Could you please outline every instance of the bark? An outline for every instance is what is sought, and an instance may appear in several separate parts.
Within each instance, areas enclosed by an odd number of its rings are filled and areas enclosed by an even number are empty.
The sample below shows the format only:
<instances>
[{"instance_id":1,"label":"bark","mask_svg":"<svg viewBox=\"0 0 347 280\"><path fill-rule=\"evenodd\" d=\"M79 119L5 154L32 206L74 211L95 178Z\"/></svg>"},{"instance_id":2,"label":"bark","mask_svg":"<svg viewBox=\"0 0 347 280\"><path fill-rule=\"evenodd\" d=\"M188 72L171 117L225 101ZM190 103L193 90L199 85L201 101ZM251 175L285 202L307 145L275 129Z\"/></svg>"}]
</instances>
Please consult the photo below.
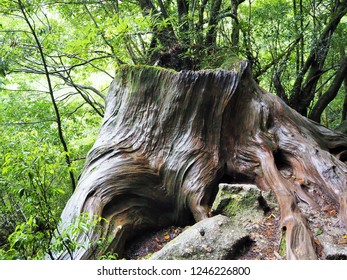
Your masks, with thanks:
<instances>
[{"instance_id":1,"label":"bark","mask_svg":"<svg viewBox=\"0 0 347 280\"><path fill-rule=\"evenodd\" d=\"M286 255L288 259L316 259L317 255L311 230L298 205L302 200L316 210L322 209L328 205L335 208L339 213L342 226L347 224L346 196L347 186L347 167L345 163L347 150L347 137L311 121L290 108L278 97L263 90L253 80L248 62L241 62L233 71L217 70L195 72L191 71L174 72L158 68L142 67L124 67L119 70L108 93L106 110L99 136L89 154L77 188L63 211L61 231L73 222L81 213L86 212L92 217L96 215L106 219L88 233L79 235L79 242L84 242L86 246L73 253L76 259L96 258L107 252L116 252L121 256L126 241L145 230L164 227L171 224L184 225L207 218L218 184L225 180L229 183L253 182L262 190L272 189L280 205L281 225L286 241ZM96 246L84 240L95 240L104 239L103 246ZM57 257L65 259L70 255L66 253Z\"/></svg>"},{"instance_id":2,"label":"bark","mask_svg":"<svg viewBox=\"0 0 347 280\"><path fill-rule=\"evenodd\" d=\"M343 105L342 111L341 122L344 122L342 121L347 120L347 75L344 79L344 87L345 95Z\"/></svg>"},{"instance_id":3,"label":"bark","mask_svg":"<svg viewBox=\"0 0 347 280\"><path fill-rule=\"evenodd\" d=\"M233 20L232 33L232 46L238 49L239 45L239 41L240 25L238 18L238 6L246 0L231 0L231 11Z\"/></svg>"},{"instance_id":4,"label":"bark","mask_svg":"<svg viewBox=\"0 0 347 280\"><path fill-rule=\"evenodd\" d=\"M205 11L208 1L209 0L202 0L202 2L199 9L198 18L198 23L196 24L197 40L197 46L199 49L200 50L204 44L203 36L204 22L204 17Z\"/></svg>"},{"instance_id":5,"label":"bark","mask_svg":"<svg viewBox=\"0 0 347 280\"><path fill-rule=\"evenodd\" d=\"M190 44L189 35L189 24L188 20L189 12L189 2L186 0L177 0L177 9L178 15L179 29L181 34L183 34L183 39L184 45L188 46Z\"/></svg>"},{"instance_id":6,"label":"bark","mask_svg":"<svg viewBox=\"0 0 347 280\"><path fill-rule=\"evenodd\" d=\"M326 107L327 107L332 100L336 97L347 74L347 58L345 57L344 57L332 83L328 89L319 99L313 108L309 116L309 118L317 122L320 122L321 116Z\"/></svg>"},{"instance_id":7,"label":"bark","mask_svg":"<svg viewBox=\"0 0 347 280\"><path fill-rule=\"evenodd\" d=\"M210 15L208 23L208 27L206 37L206 41L205 45L209 47L211 47L215 45L216 43L217 34L216 30L218 22L218 16L222 2L222 0L213 0L211 3L211 8Z\"/></svg>"},{"instance_id":8,"label":"bark","mask_svg":"<svg viewBox=\"0 0 347 280\"><path fill-rule=\"evenodd\" d=\"M336 2L336 7L332 13L330 20L319 37L317 43L312 49L295 81L291 95L290 102L290 106L295 109L300 113L305 116L307 115L307 109L315 96L317 83L324 72L323 67L330 47L331 39L342 18L347 14L347 4L346 0L341 2Z\"/></svg>"}]
</instances>

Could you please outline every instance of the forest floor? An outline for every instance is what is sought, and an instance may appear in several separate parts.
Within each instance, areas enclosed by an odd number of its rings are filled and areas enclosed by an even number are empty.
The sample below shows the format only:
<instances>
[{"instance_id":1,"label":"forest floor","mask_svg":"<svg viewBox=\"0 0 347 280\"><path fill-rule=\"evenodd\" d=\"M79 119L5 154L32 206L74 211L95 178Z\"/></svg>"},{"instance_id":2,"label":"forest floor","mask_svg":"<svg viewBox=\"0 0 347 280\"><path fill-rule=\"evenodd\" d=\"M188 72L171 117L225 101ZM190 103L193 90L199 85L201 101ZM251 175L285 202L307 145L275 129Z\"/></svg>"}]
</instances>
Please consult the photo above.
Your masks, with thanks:
<instances>
[{"instance_id":1,"label":"forest floor","mask_svg":"<svg viewBox=\"0 0 347 280\"><path fill-rule=\"evenodd\" d=\"M347 259L347 229L338 226L338 216L333 207L327 207L321 211L314 211L308 208L304 205L300 204L301 211L303 212L307 219L313 234L318 259ZM280 213L277 207L267 213L260 223L248 222L242 226L253 229L250 232L250 238L253 242L239 254L238 259L247 260L276 260L285 259L280 252L281 231L280 226ZM172 226L158 231L148 232L134 239L128 243L123 257L126 259L145 259L161 249L169 242L183 232L184 228L175 226ZM321 244L323 240L325 244ZM331 251L333 249L336 251Z\"/></svg>"},{"instance_id":2,"label":"forest floor","mask_svg":"<svg viewBox=\"0 0 347 280\"><path fill-rule=\"evenodd\" d=\"M126 247L123 257L126 259L134 260L138 259L142 259L158 251L163 248L166 244L178 236L182 232L184 228L175 226L170 226L172 227L165 228L158 231L154 231L148 232L130 241Z\"/></svg>"},{"instance_id":3,"label":"forest floor","mask_svg":"<svg viewBox=\"0 0 347 280\"><path fill-rule=\"evenodd\" d=\"M279 211L274 209L268 213L261 223L251 225L253 229L250 238L254 241L241 255L239 259L248 260L267 260L282 259L278 252L279 248L280 238ZM126 259L142 259L149 256L162 248L169 242L179 235L185 228L172 226L161 230L145 233L145 234L136 238L129 243L123 257Z\"/></svg>"}]
</instances>

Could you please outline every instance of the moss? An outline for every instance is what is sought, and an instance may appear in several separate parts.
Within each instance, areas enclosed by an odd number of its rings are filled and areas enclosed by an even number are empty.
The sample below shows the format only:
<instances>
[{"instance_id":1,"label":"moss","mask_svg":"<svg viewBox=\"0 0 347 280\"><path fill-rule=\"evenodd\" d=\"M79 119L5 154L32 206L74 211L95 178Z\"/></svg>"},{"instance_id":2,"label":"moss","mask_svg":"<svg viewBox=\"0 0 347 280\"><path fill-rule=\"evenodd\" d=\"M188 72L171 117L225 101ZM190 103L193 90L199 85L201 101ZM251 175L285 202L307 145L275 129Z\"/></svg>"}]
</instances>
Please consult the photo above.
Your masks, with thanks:
<instances>
[{"instance_id":1,"label":"moss","mask_svg":"<svg viewBox=\"0 0 347 280\"><path fill-rule=\"evenodd\" d=\"M237 195L233 195L229 201L228 205L225 210L224 209L226 215L229 217L233 217L237 215L240 211L240 208L243 207L241 202L240 204L240 197Z\"/></svg>"},{"instance_id":2,"label":"moss","mask_svg":"<svg viewBox=\"0 0 347 280\"><path fill-rule=\"evenodd\" d=\"M149 74L154 75L159 72L177 73L175 70L171 69L163 68L158 66L140 65L131 65L125 64L117 67L116 66L115 72L115 76L117 77L121 76L123 78L121 79L127 78L130 73L137 73L142 72L145 70L146 73L151 73Z\"/></svg>"},{"instance_id":3,"label":"moss","mask_svg":"<svg viewBox=\"0 0 347 280\"><path fill-rule=\"evenodd\" d=\"M286 255L286 229L284 229L286 228L282 229L282 234L279 246L279 250L278 251L280 255L280 256L284 258Z\"/></svg>"},{"instance_id":4,"label":"moss","mask_svg":"<svg viewBox=\"0 0 347 280\"><path fill-rule=\"evenodd\" d=\"M156 66L140 65L122 65L117 67L115 71L115 80L118 84L130 89L130 95L134 93L143 92L141 89L142 86L145 85L147 90L161 83L162 79L159 77L174 75L178 73L174 70L164 68Z\"/></svg>"},{"instance_id":5,"label":"moss","mask_svg":"<svg viewBox=\"0 0 347 280\"><path fill-rule=\"evenodd\" d=\"M155 253L150 253L148 254L142 258L140 259L146 260L151 258L154 254Z\"/></svg>"},{"instance_id":6,"label":"moss","mask_svg":"<svg viewBox=\"0 0 347 280\"><path fill-rule=\"evenodd\" d=\"M239 52L232 48L225 48L215 49L213 53L210 53L210 54L203 57L199 67L202 69L216 69L220 68L226 70L233 70L238 69L238 65L239 65L241 61L245 60L246 58L242 56Z\"/></svg>"},{"instance_id":7,"label":"moss","mask_svg":"<svg viewBox=\"0 0 347 280\"><path fill-rule=\"evenodd\" d=\"M241 212L252 210L254 208L255 202L258 199L254 196L257 195L251 191L245 194L243 193L237 194L232 194L230 197L229 195L221 199L223 199L228 200L228 204L224 211L227 216L231 218L241 214Z\"/></svg>"},{"instance_id":8,"label":"moss","mask_svg":"<svg viewBox=\"0 0 347 280\"><path fill-rule=\"evenodd\" d=\"M221 66L222 69L229 70L238 70L240 64L244 59L241 58L237 56L230 56L225 59Z\"/></svg>"},{"instance_id":9,"label":"moss","mask_svg":"<svg viewBox=\"0 0 347 280\"><path fill-rule=\"evenodd\" d=\"M237 219L237 217L248 215L254 218L259 214L261 217L262 213L259 210L260 208L258 200L260 193L259 189L248 186L239 186L235 185L221 184L219 188L219 191L212 206L211 211L214 213L221 213L233 219Z\"/></svg>"}]
</instances>

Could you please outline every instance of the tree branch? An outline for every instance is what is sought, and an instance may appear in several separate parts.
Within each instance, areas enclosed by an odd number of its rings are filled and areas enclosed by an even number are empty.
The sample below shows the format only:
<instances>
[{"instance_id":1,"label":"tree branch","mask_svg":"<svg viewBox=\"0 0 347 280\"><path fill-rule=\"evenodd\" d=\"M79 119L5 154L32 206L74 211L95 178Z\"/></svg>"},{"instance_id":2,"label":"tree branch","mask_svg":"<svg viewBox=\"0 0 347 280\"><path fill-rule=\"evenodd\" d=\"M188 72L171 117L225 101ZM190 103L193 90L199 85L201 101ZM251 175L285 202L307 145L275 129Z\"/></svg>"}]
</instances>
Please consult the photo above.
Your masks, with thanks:
<instances>
[{"instance_id":1,"label":"tree branch","mask_svg":"<svg viewBox=\"0 0 347 280\"><path fill-rule=\"evenodd\" d=\"M324 64L330 45L330 39L338 26L342 18L347 12L347 5L346 0L342 2L337 2L337 8L333 11L331 19L324 29L316 45L312 48L310 53L296 79L291 93L290 106L302 114L306 116L307 108L314 98L316 90L315 90L317 83L321 76L320 73ZM307 76L304 84L304 78L307 73Z\"/></svg>"},{"instance_id":2,"label":"tree branch","mask_svg":"<svg viewBox=\"0 0 347 280\"><path fill-rule=\"evenodd\" d=\"M55 114L58 128L58 135L64 151L65 155L66 162L69 170L70 179L72 190L74 191L76 187L76 184L73 172L71 168L71 162L67 145L64 137L63 132L60 113L57 105L55 99L53 89L49 72L42 46L40 41L37 35L34 27L30 21L25 8L21 0L18 0L18 5L25 20L32 34L37 45L40 56L42 61L47 82L51 99Z\"/></svg>"},{"instance_id":3,"label":"tree branch","mask_svg":"<svg viewBox=\"0 0 347 280\"><path fill-rule=\"evenodd\" d=\"M309 116L309 118L317 122L320 122L321 116L324 110L329 104L336 96L347 74L347 57L343 57L340 68L338 70L333 81L328 89L319 99L313 108Z\"/></svg>"}]
</instances>

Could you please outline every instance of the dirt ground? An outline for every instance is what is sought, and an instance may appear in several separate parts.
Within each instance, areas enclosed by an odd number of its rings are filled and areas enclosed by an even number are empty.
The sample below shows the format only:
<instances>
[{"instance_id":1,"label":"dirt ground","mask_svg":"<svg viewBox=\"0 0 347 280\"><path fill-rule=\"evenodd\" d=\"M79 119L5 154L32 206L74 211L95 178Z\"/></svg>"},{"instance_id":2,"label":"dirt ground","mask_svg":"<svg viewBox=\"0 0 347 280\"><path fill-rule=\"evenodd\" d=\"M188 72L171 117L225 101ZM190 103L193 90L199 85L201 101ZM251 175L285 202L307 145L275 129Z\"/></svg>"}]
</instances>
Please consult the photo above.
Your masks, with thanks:
<instances>
[{"instance_id":1,"label":"dirt ground","mask_svg":"<svg viewBox=\"0 0 347 280\"><path fill-rule=\"evenodd\" d=\"M250 260L262 259L265 260L282 259L281 258L278 252L280 239L279 220L279 215L278 210L270 210L261 224L246 225L252 227L251 238L252 242L248 248L244 248L239 259ZM143 235L136 238L128 243L126 250L123 257L126 259L142 259L151 254L161 249L167 243L175 238L183 231L182 227L171 226L171 227L163 229L159 231L148 232Z\"/></svg>"},{"instance_id":2,"label":"dirt ground","mask_svg":"<svg viewBox=\"0 0 347 280\"><path fill-rule=\"evenodd\" d=\"M249 228L251 243L248 243L247 247L240 249L239 259L246 260L277 260L285 258L281 255L280 250L281 233L280 226L280 214L278 208L274 208L266 214L263 220L259 223L246 222L243 226ZM345 232L338 224L338 217L336 209L327 207L321 211L314 211L301 204L301 210L306 216L314 237L314 241L316 248L317 255L319 259L347 259L346 254L335 254L329 255L327 249L324 250L324 246L336 247L338 250L342 249L347 251L347 229ZM127 244L124 259L143 259L160 250L163 246L176 237L185 229L183 227L172 226L158 231L148 232L138 237ZM328 235L329 244L322 244Z\"/></svg>"}]
</instances>

